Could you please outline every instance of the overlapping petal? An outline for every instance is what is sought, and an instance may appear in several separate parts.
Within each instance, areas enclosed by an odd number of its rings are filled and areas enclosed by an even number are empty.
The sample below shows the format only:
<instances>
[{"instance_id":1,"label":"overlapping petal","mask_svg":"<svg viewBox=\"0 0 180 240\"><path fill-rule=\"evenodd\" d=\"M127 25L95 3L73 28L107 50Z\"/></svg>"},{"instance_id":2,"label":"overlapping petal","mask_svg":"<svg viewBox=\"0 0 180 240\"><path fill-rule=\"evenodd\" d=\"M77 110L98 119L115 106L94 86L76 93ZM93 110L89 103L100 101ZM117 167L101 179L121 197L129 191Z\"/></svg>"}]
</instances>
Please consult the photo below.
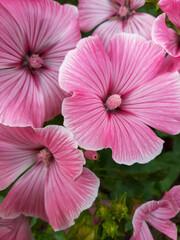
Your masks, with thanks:
<instances>
[{"instance_id":1,"label":"overlapping petal","mask_svg":"<svg viewBox=\"0 0 180 240\"><path fill-rule=\"evenodd\" d=\"M1 21L0 28L0 33L1 31L0 38L0 69L14 67L18 66L22 61L25 54L25 50L26 46L25 37L23 34L22 30L16 21L11 15L8 11L8 10L4 8L2 4L0 2L0 23Z\"/></svg>"},{"instance_id":2,"label":"overlapping petal","mask_svg":"<svg viewBox=\"0 0 180 240\"><path fill-rule=\"evenodd\" d=\"M107 0L98 0L100 1L92 0L79 0L79 5L78 5L80 21L80 29L83 31L87 32L89 31L99 24L105 20L106 20L115 15L116 15L117 10L114 6L111 1Z\"/></svg>"},{"instance_id":3,"label":"overlapping petal","mask_svg":"<svg viewBox=\"0 0 180 240\"><path fill-rule=\"evenodd\" d=\"M21 216L14 219L0 219L0 239L5 240L5 239L12 240L34 240L29 223L29 222L22 214Z\"/></svg>"},{"instance_id":4,"label":"overlapping petal","mask_svg":"<svg viewBox=\"0 0 180 240\"><path fill-rule=\"evenodd\" d=\"M152 37L155 43L156 43L163 47L167 52L169 54L172 56L176 57L180 56L179 39L179 37L177 33L172 29L167 27L165 21L165 14L161 14L155 21L152 30Z\"/></svg>"},{"instance_id":5,"label":"overlapping petal","mask_svg":"<svg viewBox=\"0 0 180 240\"><path fill-rule=\"evenodd\" d=\"M47 173L47 168L42 164L37 164L33 167L19 179L18 180L13 186L3 201L0 206L0 216L3 218L12 218L20 216L21 213L28 216L34 216L38 218L40 217L46 221L48 221L48 218L45 209L45 198L44 194L45 190L45 184Z\"/></svg>"},{"instance_id":6,"label":"overlapping petal","mask_svg":"<svg viewBox=\"0 0 180 240\"><path fill-rule=\"evenodd\" d=\"M0 91L0 122L11 125L17 125L21 126L28 125L39 127L41 127L44 121L45 115L45 106L42 93L40 89L39 84L33 74L26 69L20 68L14 68L12 69L0 70L0 82L1 86Z\"/></svg>"},{"instance_id":7,"label":"overlapping petal","mask_svg":"<svg viewBox=\"0 0 180 240\"><path fill-rule=\"evenodd\" d=\"M81 212L85 209L89 208L92 204L94 199L96 198L99 185L99 181L97 177L88 169L84 168L82 173L75 182L65 174L62 174L59 170L57 166L51 164L50 170L47 177L45 189L45 205L48 217L51 224L54 230L59 230L67 228L74 224L74 219L78 217Z\"/></svg>"},{"instance_id":8,"label":"overlapping petal","mask_svg":"<svg viewBox=\"0 0 180 240\"><path fill-rule=\"evenodd\" d=\"M136 162L141 163L147 163L161 153L163 145L163 140L157 137L152 130L143 123L140 122L135 118L131 115L130 115L125 112L121 111L118 113L110 115L106 127L105 125L106 132L103 137L104 146L112 148L112 156L114 160L118 163L122 164L131 165Z\"/></svg>"},{"instance_id":9,"label":"overlapping petal","mask_svg":"<svg viewBox=\"0 0 180 240\"><path fill-rule=\"evenodd\" d=\"M97 37L90 37L86 39L82 39L77 45L77 48L74 50L69 52L60 68L59 82L61 87L66 91L69 92L80 90L86 92L90 92L102 98L105 98L108 92L111 79L111 64L109 58L102 45L101 40Z\"/></svg>"},{"instance_id":10,"label":"overlapping petal","mask_svg":"<svg viewBox=\"0 0 180 240\"><path fill-rule=\"evenodd\" d=\"M129 3L131 10L135 10L139 8L145 4L145 0L129 0Z\"/></svg>"},{"instance_id":11,"label":"overlapping petal","mask_svg":"<svg viewBox=\"0 0 180 240\"><path fill-rule=\"evenodd\" d=\"M142 121L147 124L161 131L166 132L170 134L176 134L180 132L180 123L179 125L180 117L180 75L176 72L174 73L167 73L158 76L152 80L143 84L135 89L126 96L122 104L122 108L136 116Z\"/></svg>"},{"instance_id":12,"label":"overlapping petal","mask_svg":"<svg viewBox=\"0 0 180 240\"><path fill-rule=\"evenodd\" d=\"M125 97L130 91L134 92L136 88L144 83L145 84L155 77L161 66L164 60L165 54L161 47L158 46L151 41L147 41L143 38L137 35L133 35L127 34L122 33L111 41L111 58L113 73L111 87L111 91L119 94ZM122 105L124 101L123 98Z\"/></svg>"},{"instance_id":13,"label":"overlapping petal","mask_svg":"<svg viewBox=\"0 0 180 240\"><path fill-rule=\"evenodd\" d=\"M130 240L148 240L146 239L150 240L154 240L148 226L145 221L143 221L141 227L141 229L136 236L135 233L131 238Z\"/></svg>"},{"instance_id":14,"label":"overlapping petal","mask_svg":"<svg viewBox=\"0 0 180 240\"><path fill-rule=\"evenodd\" d=\"M80 93L76 92L71 98L67 98L63 101L62 108L62 112L65 117L64 124L73 134L75 139L77 140L79 145L86 149L96 150L104 148L103 141L103 134L108 120L108 116L105 110L102 100L97 96L88 92Z\"/></svg>"},{"instance_id":15,"label":"overlapping petal","mask_svg":"<svg viewBox=\"0 0 180 240\"><path fill-rule=\"evenodd\" d=\"M180 208L180 185L176 185L178 186L175 186L167 193L171 194L171 195L175 201L178 207Z\"/></svg>"},{"instance_id":16,"label":"overlapping petal","mask_svg":"<svg viewBox=\"0 0 180 240\"><path fill-rule=\"evenodd\" d=\"M160 0L158 3L158 4L163 11L164 12L166 13L171 22L175 24L179 29L180 27L180 7L179 0L170 0L172 1L166 0Z\"/></svg>"}]
</instances>

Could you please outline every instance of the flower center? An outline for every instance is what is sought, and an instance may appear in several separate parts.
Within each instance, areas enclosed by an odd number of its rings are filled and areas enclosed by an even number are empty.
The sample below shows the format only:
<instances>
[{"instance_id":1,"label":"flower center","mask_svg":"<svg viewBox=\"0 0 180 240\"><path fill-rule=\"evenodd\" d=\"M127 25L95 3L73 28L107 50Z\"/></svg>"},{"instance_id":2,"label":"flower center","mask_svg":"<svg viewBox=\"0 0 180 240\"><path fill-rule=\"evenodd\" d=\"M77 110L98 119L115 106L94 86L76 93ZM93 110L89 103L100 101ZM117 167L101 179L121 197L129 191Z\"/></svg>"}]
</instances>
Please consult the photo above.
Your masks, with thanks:
<instances>
[{"instance_id":1,"label":"flower center","mask_svg":"<svg viewBox=\"0 0 180 240\"><path fill-rule=\"evenodd\" d=\"M122 101L121 97L122 96L118 94L114 94L110 96L109 96L107 100L106 101L106 105L109 110L114 110L120 106Z\"/></svg>"},{"instance_id":2,"label":"flower center","mask_svg":"<svg viewBox=\"0 0 180 240\"><path fill-rule=\"evenodd\" d=\"M28 63L30 68L37 69L41 69L39 68L43 67L43 59L38 55L40 54L32 54L28 59Z\"/></svg>"},{"instance_id":3,"label":"flower center","mask_svg":"<svg viewBox=\"0 0 180 240\"><path fill-rule=\"evenodd\" d=\"M53 160L53 156L51 152L46 148L44 148L41 150L40 151L37 155L38 161L43 162L46 166L47 167L51 164Z\"/></svg>"},{"instance_id":4,"label":"flower center","mask_svg":"<svg viewBox=\"0 0 180 240\"><path fill-rule=\"evenodd\" d=\"M121 6L119 9L118 13L121 18L122 16L122 18L127 16L129 12L129 9L125 6Z\"/></svg>"}]
</instances>

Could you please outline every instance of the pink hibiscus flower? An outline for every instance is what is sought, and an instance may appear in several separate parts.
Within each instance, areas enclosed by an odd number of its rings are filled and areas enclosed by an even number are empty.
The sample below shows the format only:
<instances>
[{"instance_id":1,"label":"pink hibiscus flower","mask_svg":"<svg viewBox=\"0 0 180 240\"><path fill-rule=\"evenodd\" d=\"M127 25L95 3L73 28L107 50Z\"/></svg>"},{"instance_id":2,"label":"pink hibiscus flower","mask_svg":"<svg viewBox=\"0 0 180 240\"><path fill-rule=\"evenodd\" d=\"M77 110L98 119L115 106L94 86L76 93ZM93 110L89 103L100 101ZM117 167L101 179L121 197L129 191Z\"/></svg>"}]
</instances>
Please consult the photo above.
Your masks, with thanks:
<instances>
[{"instance_id":1,"label":"pink hibiscus flower","mask_svg":"<svg viewBox=\"0 0 180 240\"><path fill-rule=\"evenodd\" d=\"M154 23L152 30L152 37L155 42L163 47L167 52L169 54L172 56L176 57L180 56L180 37L177 32L172 29L167 27L165 21L165 15L166 13L170 21L180 29L180 13L179 15L180 9L180 2L177 0L160 0L158 4L160 7L165 13L161 14L156 20Z\"/></svg>"},{"instance_id":2,"label":"pink hibiscus flower","mask_svg":"<svg viewBox=\"0 0 180 240\"><path fill-rule=\"evenodd\" d=\"M135 33L144 36L147 40L151 39L151 33L152 25L155 19L154 17L148 14L144 13L136 13L135 10L139 8L145 4L145 0L98 0L100 1L94 0L79 0L79 4L78 6L80 17L80 27L82 31L87 32L94 28L95 26L99 25L94 32L93 35L97 34L99 36L105 47L109 52L110 48L110 39L118 33L124 32L129 33Z\"/></svg>"},{"instance_id":3,"label":"pink hibiscus flower","mask_svg":"<svg viewBox=\"0 0 180 240\"><path fill-rule=\"evenodd\" d=\"M157 156L162 151L163 143L147 125L170 134L177 134L180 130L180 81L178 72L172 73L158 74L165 57L165 53L162 48L150 41L150 43L138 35L122 34L111 41L111 54L109 58L98 36L84 39L79 42L76 49L68 53L60 69L60 86L66 91L73 94L72 96L64 99L62 106L62 112L65 119L64 124L74 135L74 137L82 148L95 151L105 148L111 148L113 159L117 162L129 165L136 162L145 163Z\"/></svg>"},{"instance_id":4,"label":"pink hibiscus flower","mask_svg":"<svg viewBox=\"0 0 180 240\"><path fill-rule=\"evenodd\" d=\"M150 201L142 205L138 208L137 208L133 217L133 225L134 231L131 240L153 240L153 238L148 226L146 222L147 222L152 226L169 237L174 240L177 240L177 230L176 225L169 220L170 219L176 216L179 211L179 209L173 199L169 200L171 201L166 200L154 201Z\"/></svg>"},{"instance_id":5,"label":"pink hibiscus flower","mask_svg":"<svg viewBox=\"0 0 180 240\"><path fill-rule=\"evenodd\" d=\"M20 215L20 216L14 219L4 219L0 218L0 239L3 240L34 240L29 223L29 221L22 215Z\"/></svg>"},{"instance_id":6,"label":"pink hibiscus flower","mask_svg":"<svg viewBox=\"0 0 180 240\"><path fill-rule=\"evenodd\" d=\"M17 179L17 177L23 174L15 183L3 201L0 206L0 216L3 218L13 218L17 217L22 213L25 215L39 217L50 223L54 230L59 230L64 229L72 225L81 212L91 206L97 195L99 184L98 178L89 170L81 166L85 163L82 151L78 150L76 144L73 140L72 136L64 127L56 126L48 126L42 129L34 129L31 127L9 127L0 124L0 188L1 190L6 188ZM29 169L26 173L23 172Z\"/></svg>"},{"instance_id":7,"label":"pink hibiscus flower","mask_svg":"<svg viewBox=\"0 0 180 240\"><path fill-rule=\"evenodd\" d=\"M80 37L77 8L69 5L61 5L55 1L47 0L0 0L0 64L0 122L11 125L29 125L37 127L41 127L44 121L50 120L53 117L61 112L61 104L65 94L59 87L58 82L58 70L67 52L74 48Z\"/></svg>"}]
</instances>

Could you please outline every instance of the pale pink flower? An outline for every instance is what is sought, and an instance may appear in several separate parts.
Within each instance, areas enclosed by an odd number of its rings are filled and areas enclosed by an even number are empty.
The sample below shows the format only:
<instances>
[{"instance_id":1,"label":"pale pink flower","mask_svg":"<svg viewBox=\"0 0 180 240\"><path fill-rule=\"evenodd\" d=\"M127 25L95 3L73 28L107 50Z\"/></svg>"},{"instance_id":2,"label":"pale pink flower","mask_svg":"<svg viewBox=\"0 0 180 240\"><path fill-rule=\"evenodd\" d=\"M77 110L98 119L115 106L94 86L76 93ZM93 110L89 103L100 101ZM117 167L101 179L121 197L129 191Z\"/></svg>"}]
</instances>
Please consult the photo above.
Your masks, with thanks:
<instances>
[{"instance_id":1,"label":"pale pink flower","mask_svg":"<svg viewBox=\"0 0 180 240\"><path fill-rule=\"evenodd\" d=\"M96 151L105 148L111 148L113 159L117 162L129 165L136 162L145 163L157 156L161 151L163 146L163 142L147 125L170 134L177 134L180 130L180 77L177 72L173 73L158 74L165 57L165 53L163 49L151 41L147 41L138 35L122 34L111 41L111 51L110 58L106 53L98 36L84 39L79 42L76 49L68 53L60 69L60 86L66 91L73 94L72 96L64 99L62 106L62 112L65 119L64 124L74 135L74 137L82 148Z\"/></svg>"},{"instance_id":2,"label":"pale pink flower","mask_svg":"<svg viewBox=\"0 0 180 240\"><path fill-rule=\"evenodd\" d=\"M170 197L174 198L173 199L176 203L180 210L180 185L176 185L178 186L175 186L171 189L170 190L168 193L167 192L163 198L166 199L170 196Z\"/></svg>"},{"instance_id":3,"label":"pale pink flower","mask_svg":"<svg viewBox=\"0 0 180 240\"><path fill-rule=\"evenodd\" d=\"M178 71L180 74L180 56L178 57L173 57L169 55L165 58L165 59L160 70L161 73L169 71L170 72Z\"/></svg>"},{"instance_id":4,"label":"pale pink flower","mask_svg":"<svg viewBox=\"0 0 180 240\"><path fill-rule=\"evenodd\" d=\"M180 9L180 1L178 0L160 0L158 4L160 7L165 13L161 14L155 21L152 30L152 37L155 42L163 47L167 52L169 54L172 56L176 57L180 56L180 38L177 32L172 29L167 27L165 22L166 14L171 22L180 30L180 13L179 15Z\"/></svg>"},{"instance_id":5,"label":"pale pink flower","mask_svg":"<svg viewBox=\"0 0 180 240\"><path fill-rule=\"evenodd\" d=\"M0 0L0 64L0 122L11 125L29 125L37 127L41 127L44 121L50 120L53 117L61 112L61 104L65 94L59 87L58 82L58 70L67 52L73 49L81 37L79 28L77 8L70 5L63 5L51 0Z\"/></svg>"},{"instance_id":6,"label":"pale pink flower","mask_svg":"<svg viewBox=\"0 0 180 240\"><path fill-rule=\"evenodd\" d=\"M126 33L139 34L146 38L147 40L151 39L151 33L152 25L155 19L154 17L148 14L144 13L136 13L135 10L139 8L145 4L145 0L86 0L79 0L79 4L78 6L80 18L80 27L82 31L87 32L99 25L93 33L93 35L97 34L99 36L105 47L109 52L110 48L110 42L111 38L115 36L117 33L126 32Z\"/></svg>"},{"instance_id":7,"label":"pale pink flower","mask_svg":"<svg viewBox=\"0 0 180 240\"><path fill-rule=\"evenodd\" d=\"M3 240L34 240L29 223L28 219L26 219L26 217L22 215L19 216L19 217L12 219L4 219L0 218L0 239Z\"/></svg>"},{"instance_id":8,"label":"pale pink flower","mask_svg":"<svg viewBox=\"0 0 180 240\"><path fill-rule=\"evenodd\" d=\"M147 222L152 226L169 237L174 240L177 240L177 230L176 225L169 220L170 219L176 216L179 211L179 209L176 204L174 200L168 196L168 200L152 201L147 202L136 209L135 213L133 217L133 222L132 220L134 231L131 240L153 240L153 238L148 226L146 222Z\"/></svg>"},{"instance_id":9,"label":"pale pink flower","mask_svg":"<svg viewBox=\"0 0 180 240\"><path fill-rule=\"evenodd\" d=\"M64 229L72 225L81 212L91 206L97 195L99 184L98 178L89 170L81 166L85 163L82 151L77 149L77 144L73 141L73 137L64 127L58 126L50 126L40 129L34 129L31 127L9 127L1 124L0 129L0 190L7 188L12 183L23 173L24 173L15 183L0 206L0 216L3 218L14 218L18 216L22 213L25 215L39 217L50 223L54 230ZM30 168L26 173L23 172Z\"/></svg>"}]
</instances>

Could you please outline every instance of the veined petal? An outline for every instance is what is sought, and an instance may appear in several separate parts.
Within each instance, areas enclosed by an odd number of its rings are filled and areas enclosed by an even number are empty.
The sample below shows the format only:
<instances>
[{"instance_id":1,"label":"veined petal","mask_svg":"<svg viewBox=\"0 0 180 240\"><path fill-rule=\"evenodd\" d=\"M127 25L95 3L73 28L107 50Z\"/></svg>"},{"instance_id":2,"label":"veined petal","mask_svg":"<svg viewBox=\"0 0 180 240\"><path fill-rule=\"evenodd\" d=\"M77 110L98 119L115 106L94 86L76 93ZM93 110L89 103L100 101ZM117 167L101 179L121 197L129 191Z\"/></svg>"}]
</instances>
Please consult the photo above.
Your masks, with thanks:
<instances>
[{"instance_id":1,"label":"veined petal","mask_svg":"<svg viewBox=\"0 0 180 240\"><path fill-rule=\"evenodd\" d=\"M98 0L100 1L92 0L79 0L79 5L78 5L80 21L80 29L83 31L87 32L94 28L94 27L100 23L104 22L103 21L108 19L116 14L118 10L116 9L111 1L107 0Z\"/></svg>"},{"instance_id":2,"label":"veined petal","mask_svg":"<svg viewBox=\"0 0 180 240\"><path fill-rule=\"evenodd\" d=\"M7 10L7 8L6 10L0 2L0 22L1 22L0 26L0 30L1 34L0 35L0 69L14 67L18 66L22 61L24 56L25 56L25 47L26 45L24 36L22 31L20 27L16 21Z\"/></svg>"},{"instance_id":3,"label":"veined petal","mask_svg":"<svg viewBox=\"0 0 180 240\"><path fill-rule=\"evenodd\" d=\"M144 83L148 83L152 79L154 78L160 69L165 57L165 53L161 47L155 44L151 41L147 41L143 38L137 35L123 34L119 34L121 35L115 37L111 42L111 59L113 71L111 90L113 93L117 93L125 97L128 92L133 92L136 87L140 86Z\"/></svg>"},{"instance_id":4,"label":"veined petal","mask_svg":"<svg viewBox=\"0 0 180 240\"><path fill-rule=\"evenodd\" d=\"M42 164L37 164L32 168L19 179L18 180L13 186L3 201L0 206L0 216L3 218L13 218L18 216L22 213L25 215L45 219L43 220L48 221L48 218L45 211L45 206L44 202L45 202L44 196L45 184L47 172L47 168Z\"/></svg>"},{"instance_id":5,"label":"veined petal","mask_svg":"<svg viewBox=\"0 0 180 240\"><path fill-rule=\"evenodd\" d=\"M5 239L12 240L34 240L31 230L30 225L28 220L25 216L21 215L21 216L14 219L0 219L0 239L5 240Z\"/></svg>"},{"instance_id":6,"label":"veined petal","mask_svg":"<svg viewBox=\"0 0 180 240\"><path fill-rule=\"evenodd\" d=\"M170 134L176 134L180 132L180 75L176 72L174 73L169 73L161 74L149 82L143 83L128 94L126 96L124 99L121 107L125 110L132 113L133 115L137 116L140 120L158 130L166 132Z\"/></svg>"},{"instance_id":7,"label":"veined petal","mask_svg":"<svg viewBox=\"0 0 180 240\"><path fill-rule=\"evenodd\" d=\"M106 131L106 135L103 136L103 141L105 148L110 147L112 150L112 156L114 160L118 163L122 164L131 165L136 162L141 163L146 163L153 159L161 153L163 145L163 141L155 135L155 133L147 126L143 123L139 122L136 118L122 111L118 113L114 113L111 115L109 115L108 123L105 127Z\"/></svg>"},{"instance_id":8,"label":"veined petal","mask_svg":"<svg viewBox=\"0 0 180 240\"><path fill-rule=\"evenodd\" d=\"M97 37L89 37L78 42L76 49L71 51L67 54L63 63L60 68L59 82L62 89L68 92L77 91L81 90L87 92L87 91L97 95L102 98L106 97L109 89L109 85L111 80L111 64L107 54L105 51L99 38Z\"/></svg>"},{"instance_id":9,"label":"veined petal","mask_svg":"<svg viewBox=\"0 0 180 240\"><path fill-rule=\"evenodd\" d=\"M176 185L178 186L175 186L167 193L171 194L171 195L174 199L179 208L180 208L180 185Z\"/></svg>"},{"instance_id":10,"label":"veined petal","mask_svg":"<svg viewBox=\"0 0 180 240\"><path fill-rule=\"evenodd\" d=\"M129 0L130 4L129 2L130 6L130 8L131 10L135 10L139 8L145 4L145 0Z\"/></svg>"},{"instance_id":11,"label":"veined petal","mask_svg":"<svg viewBox=\"0 0 180 240\"><path fill-rule=\"evenodd\" d=\"M66 95L65 91L62 90L59 85L58 80L58 71L49 69L43 69L36 72L36 80L38 81L43 97L45 108L46 113L45 114L45 121L49 121L51 119L55 116L61 113L61 109L62 103L63 100Z\"/></svg>"},{"instance_id":12,"label":"veined petal","mask_svg":"<svg viewBox=\"0 0 180 240\"><path fill-rule=\"evenodd\" d=\"M85 168L81 174L76 181L72 181L66 174L61 173L58 168L57 164L52 164L48 173L47 178L45 189L45 206L49 221L51 225L55 231L65 229L69 227L74 224L74 219L77 218L82 211L90 207L94 201L97 195L99 185L99 181L97 177L89 170Z\"/></svg>"},{"instance_id":13,"label":"veined petal","mask_svg":"<svg viewBox=\"0 0 180 240\"><path fill-rule=\"evenodd\" d=\"M18 68L13 69L0 70L0 82L1 86L0 91L0 122L5 124L12 125L25 126L29 125L37 127L41 127L43 124L45 116L45 107L43 97L39 87L39 83L36 80L33 74L26 69Z\"/></svg>"},{"instance_id":14,"label":"veined petal","mask_svg":"<svg viewBox=\"0 0 180 240\"><path fill-rule=\"evenodd\" d=\"M176 225L169 220L160 219L155 217L151 215L148 218L148 222L155 228L159 231L163 233L169 237L174 240L177 240L177 230Z\"/></svg>"},{"instance_id":15,"label":"veined petal","mask_svg":"<svg viewBox=\"0 0 180 240\"><path fill-rule=\"evenodd\" d=\"M41 145L38 138L34 130L30 127L25 128L15 127L10 127L0 124L0 133L1 131L0 138L0 190L4 189L10 185L13 181L27 169L37 160L36 155L38 151L37 148L42 146Z\"/></svg>"},{"instance_id":16,"label":"veined petal","mask_svg":"<svg viewBox=\"0 0 180 240\"><path fill-rule=\"evenodd\" d=\"M141 227L140 231L135 235L134 233L132 237L130 240L154 240L148 226L145 221L143 221ZM134 225L134 231L135 229L136 225L135 227Z\"/></svg>"},{"instance_id":17,"label":"veined petal","mask_svg":"<svg viewBox=\"0 0 180 240\"><path fill-rule=\"evenodd\" d=\"M98 150L104 148L103 141L103 135L104 129L108 120L108 117L105 108L101 99L97 95L86 92L82 93L76 92L72 97L64 99L62 107L62 112L65 118L64 124L73 134L76 141L77 139L79 145L85 149L94 150Z\"/></svg>"},{"instance_id":18,"label":"veined petal","mask_svg":"<svg viewBox=\"0 0 180 240\"><path fill-rule=\"evenodd\" d=\"M175 24L179 29L180 27L180 7L179 0L170 0L172 1L166 0L160 0L158 3L158 4L163 11L164 12L166 13L171 22Z\"/></svg>"},{"instance_id":19,"label":"veined petal","mask_svg":"<svg viewBox=\"0 0 180 240\"><path fill-rule=\"evenodd\" d=\"M65 128L61 126L51 126L53 125L40 129L36 129L36 132L39 137L41 141L43 146L50 150L54 158L54 160L62 173L69 177L73 180L77 177L82 173L82 167L85 163L85 159L84 159L82 151L78 150L77 148L77 144L73 139L73 135Z\"/></svg>"},{"instance_id":20,"label":"veined petal","mask_svg":"<svg viewBox=\"0 0 180 240\"><path fill-rule=\"evenodd\" d=\"M178 35L173 29L169 28L167 28L165 21L165 14L160 14L162 15L158 16L154 23L152 30L152 37L155 43L156 43L163 47L167 52L169 54L172 56L176 57L180 56L180 50L178 42Z\"/></svg>"}]
</instances>

